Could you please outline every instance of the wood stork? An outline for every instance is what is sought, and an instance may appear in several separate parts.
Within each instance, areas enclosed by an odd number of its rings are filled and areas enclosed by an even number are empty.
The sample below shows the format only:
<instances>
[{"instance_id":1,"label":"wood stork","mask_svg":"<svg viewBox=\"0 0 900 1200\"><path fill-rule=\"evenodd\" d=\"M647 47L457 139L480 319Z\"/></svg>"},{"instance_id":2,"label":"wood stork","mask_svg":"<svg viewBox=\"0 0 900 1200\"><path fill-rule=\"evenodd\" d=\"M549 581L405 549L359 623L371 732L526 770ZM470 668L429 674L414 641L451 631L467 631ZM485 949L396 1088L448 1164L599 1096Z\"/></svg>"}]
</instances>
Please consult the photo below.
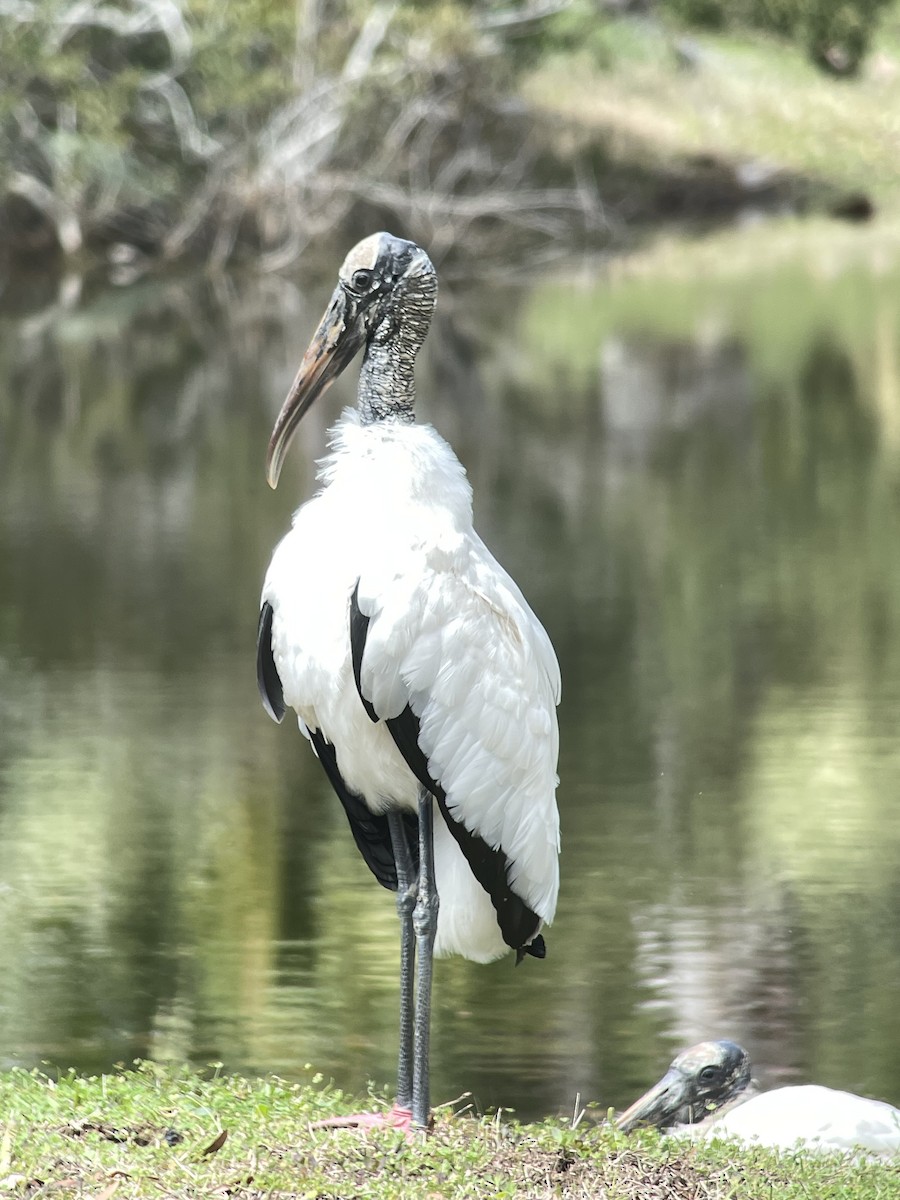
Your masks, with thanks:
<instances>
[{"instance_id":1,"label":"wood stork","mask_svg":"<svg viewBox=\"0 0 900 1200\"><path fill-rule=\"evenodd\" d=\"M510 576L500 567L473 529L471 487L452 449L431 426L415 423L413 361L428 331L437 295L436 273L426 253L412 242L378 232L351 249L340 271L338 283L276 422L268 450L268 481L275 488L290 439L304 413L362 348L357 410L345 412L330 433L331 451L319 466L320 491L294 514L292 528L276 548L263 587L257 650L258 681L263 705L277 722L291 705L346 813L357 847L380 884L395 891L401 924L400 1033L397 1100L387 1123L426 1129L430 1120L428 1055L433 952L489 962L509 950L544 958L542 926L552 920L557 900L559 832L555 798L560 670L549 638ZM373 1125L383 1118L361 1113L340 1123Z\"/></svg>"},{"instance_id":2,"label":"wood stork","mask_svg":"<svg viewBox=\"0 0 900 1200\"><path fill-rule=\"evenodd\" d=\"M617 1119L618 1128L626 1132L642 1124L705 1138L729 1138L786 1150L797 1146L821 1152L837 1151L889 1157L900 1153L900 1110L887 1103L816 1085L791 1086L760 1093L752 1079L749 1055L742 1047L728 1040L701 1042L679 1054L661 1079Z\"/></svg>"}]
</instances>

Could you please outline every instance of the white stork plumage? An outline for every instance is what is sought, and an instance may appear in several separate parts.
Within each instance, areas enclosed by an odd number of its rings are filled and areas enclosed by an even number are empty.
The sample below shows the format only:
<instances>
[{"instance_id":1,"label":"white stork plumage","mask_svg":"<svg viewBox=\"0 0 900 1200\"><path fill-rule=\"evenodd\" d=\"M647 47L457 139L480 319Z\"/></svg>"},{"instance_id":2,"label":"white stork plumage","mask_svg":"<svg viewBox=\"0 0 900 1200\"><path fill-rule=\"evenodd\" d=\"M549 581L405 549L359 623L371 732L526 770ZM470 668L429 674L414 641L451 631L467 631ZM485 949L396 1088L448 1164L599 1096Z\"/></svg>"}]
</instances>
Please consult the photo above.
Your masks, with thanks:
<instances>
[{"instance_id":1,"label":"white stork plumage","mask_svg":"<svg viewBox=\"0 0 900 1200\"><path fill-rule=\"evenodd\" d=\"M414 243L379 232L352 249L276 423L268 451L268 480L274 488L291 436L308 407L363 348L357 409L344 414L330 433L331 451L319 467L320 490L295 513L292 528L276 549L264 583L258 637L258 679L264 706L277 722L291 705L345 810L358 848L381 885L397 891L401 930L401 1013L397 1101L388 1122L425 1129L429 1122L428 1050L432 954L457 954L486 963L510 950L543 958L542 926L553 919L558 889L558 814L555 800L560 676L553 645L519 590L473 530L471 487L451 448L432 427L415 423L413 365L430 323L437 294L436 273L426 253ZM362 1113L344 1123L369 1124L378 1119Z\"/></svg>"},{"instance_id":2,"label":"white stork plumage","mask_svg":"<svg viewBox=\"0 0 900 1200\"><path fill-rule=\"evenodd\" d=\"M639 1125L652 1125L676 1134L712 1139L733 1138L743 1142L787 1150L800 1147L818 1152L843 1152L888 1158L900 1154L900 1110L888 1103L817 1085L796 1085L760 1093L752 1079L749 1055L740 1045L727 1040L700 1043L680 1053L660 1080L617 1119L617 1126L626 1133Z\"/></svg>"}]
</instances>

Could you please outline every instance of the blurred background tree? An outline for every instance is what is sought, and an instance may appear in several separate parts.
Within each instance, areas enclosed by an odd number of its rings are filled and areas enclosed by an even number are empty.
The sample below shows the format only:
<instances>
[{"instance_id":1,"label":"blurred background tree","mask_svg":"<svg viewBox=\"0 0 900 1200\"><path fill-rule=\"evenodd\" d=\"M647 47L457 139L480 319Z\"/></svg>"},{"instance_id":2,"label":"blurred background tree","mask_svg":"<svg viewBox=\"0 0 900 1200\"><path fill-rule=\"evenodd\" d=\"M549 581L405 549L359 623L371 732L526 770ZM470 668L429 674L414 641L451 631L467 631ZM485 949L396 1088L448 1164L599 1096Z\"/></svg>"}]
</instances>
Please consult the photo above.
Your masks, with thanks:
<instances>
[{"instance_id":1,"label":"blurred background tree","mask_svg":"<svg viewBox=\"0 0 900 1200\"><path fill-rule=\"evenodd\" d=\"M441 253L465 235L477 251L505 229L526 246L543 241L605 241L620 215L608 185L609 155L572 153L585 144L525 101L524 79L547 62L591 53L599 70L619 54L608 30L625 19L641 22L642 38L685 47L684 30L761 28L799 46L828 73L858 73L886 0L426 0L10 0L0 6L0 251L33 261L53 254L107 259L124 266L146 257L171 261L187 254L223 263L243 254L270 268L292 262L323 232L376 220L399 221Z\"/></svg>"},{"instance_id":2,"label":"blurred background tree","mask_svg":"<svg viewBox=\"0 0 900 1200\"><path fill-rule=\"evenodd\" d=\"M226 262L240 246L290 261L323 226L336 227L363 194L385 208L456 205L456 198L481 193L487 214L500 210L489 192L524 180L524 163L508 181L492 180L490 137L512 85L502 23L491 24L492 5L464 3L373 3L368 0L263 0L223 4L208 0L132 0L128 3L27 1L7 7L0 43L0 73L6 82L0 106L0 181L5 239L29 254L58 248L70 256L84 248L157 254L170 259L194 250ZM575 194L530 194L520 208L532 214L582 207ZM480 215L470 200L460 204L463 221ZM441 179L432 176L436 154L441 158Z\"/></svg>"}]
</instances>

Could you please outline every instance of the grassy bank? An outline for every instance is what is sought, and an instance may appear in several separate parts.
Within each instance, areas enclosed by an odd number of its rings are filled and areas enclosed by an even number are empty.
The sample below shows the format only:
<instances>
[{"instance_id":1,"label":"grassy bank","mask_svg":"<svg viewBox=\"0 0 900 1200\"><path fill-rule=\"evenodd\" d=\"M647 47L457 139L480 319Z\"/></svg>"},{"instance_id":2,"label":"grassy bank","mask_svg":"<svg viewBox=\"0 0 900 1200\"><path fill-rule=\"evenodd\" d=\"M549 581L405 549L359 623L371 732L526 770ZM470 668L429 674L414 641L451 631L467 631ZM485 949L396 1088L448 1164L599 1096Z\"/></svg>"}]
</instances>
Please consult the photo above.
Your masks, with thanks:
<instances>
[{"instance_id":1,"label":"grassy bank","mask_svg":"<svg viewBox=\"0 0 900 1200\"><path fill-rule=\"evenodd\" d=\"M692 27L677 18L678 5L614 11L613 6L578 26L579 37L548 37L532 70L521 77L518 89L543 129L555 127L557 152L586 186L594 186L605 216L606 249L627 253L663 238L681 238L764 225L767 232L787 226L791 244L805 221L858 230L875 220L879 229L900 227L900 174L897 170L897 113L900 109L900 3L893 0L875 22L871 51L852 78L823 72L800 42L740 23L711 29ZM559 26L574 22L574 7L559 17Z\"/></svg>"},{"instance_id":2,"label":"grassy bank","mask_svg":"<svg viewBox=\"0 0 900 1200\"><path fill-rule=\"evenodd\" d=\"M314 1131L310 1122L351 1108L351 1099L316 1082L295 1086L274 1079L205 1078L188 1071L147 1067L84 1080L71 1074L55 1079L16 1070L0 1075L0 1194L8 1196L173 1197L283 1197L433 1200L445 1197L618 1197L639 1200L738 1197L742 1200L845 1197L874 1200L898 1195L900 1165L846 1163L840 1159L740 1151L731 1147L679 1146L648 1133L629 1140L585 1118L573 1130L571 1121L551 1119L537 1125L519 1125L510 1117L477 1119L439 1110L433 1137L410 1144L397 1132Z\"/></svg>"},{"instance_id":3,"label":"grassy bank","mask_svg":"<svg viewBox=\"0 0 900 1200\"><path fill-rule=\"evenodd\" d=\"M757 265L761 248L777 259L807 248L819 261L832 243L842 261L862 253L891 254L900 238L900 174L897 170L897 113L900 109L900 6L895 5L883 15L872 51L858 79L839 79L819 72L799 47L760 33L692 33L656 21L624 17L607 22L591 43L575 53L545 61L525 82L525 94L540 112L571 124L573 154L602 144L608 157L606 180L600 165L600 191L615 201L614 210L632 230L631 248L651 249L651 270L661 266L657 248L677 271L679 254L671 252L692 229L706 237L716 225L724 230L708 242L707 263L698 263L689 237L689 269L740 270L744 258ZM628 195L615 195L623 164L640 165L639 185Z\"/></svg>"},{"instance_id":4,"label":"grassy bank","mask_svg":"<svg viewBox=\"0 0 900 1200\"><path fill-rule=\"evenodd\" d=\"M760 34L680 34L657 23L631 20L612 21L605 32L609 55L601 68L598 51L554 60L533 75L527 90L540 105L598 131L605 131L618 153L658 163L685 158L701 170L718 159L739 168L748 197L768 184L778 172L833 184L837 189L866 189L878 205L900 208L900 175L897 170L897 113L900 108L900 15L883 28L862 76L855 80L836 79L819 72L794 45Z\"/></svg>"}]
</instances>

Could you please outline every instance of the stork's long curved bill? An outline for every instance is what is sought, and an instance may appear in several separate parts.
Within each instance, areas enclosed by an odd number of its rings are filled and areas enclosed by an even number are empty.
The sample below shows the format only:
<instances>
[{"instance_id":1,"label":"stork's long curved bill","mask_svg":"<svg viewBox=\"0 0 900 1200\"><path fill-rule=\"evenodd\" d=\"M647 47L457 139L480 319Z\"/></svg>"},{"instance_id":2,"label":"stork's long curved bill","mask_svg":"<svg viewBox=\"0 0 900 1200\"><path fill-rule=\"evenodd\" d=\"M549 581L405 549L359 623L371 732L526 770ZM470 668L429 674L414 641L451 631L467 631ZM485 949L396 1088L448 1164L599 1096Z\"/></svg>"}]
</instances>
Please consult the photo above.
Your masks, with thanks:
<instances>
[{"instance_id":1,"label":"stork's long curved bill","mask_svg":"<svg viewBox=\"0 0 900 1200\"><path fill-rule=\"evenodd\" d=\"M363 324L342 287L338 286L303 358L288 395L277 418L269 443L266 464L268 482L273 489L277 486L282 466L291 440L303 416L313 403L345 368L363 345L365 334Z\"/></svg>"},{"instance_id":2,"label":"stork's long curved bill","mask_svg":"<svg viewBox=\"0 0 900 1200\"><path fill-rule=\"evenodd\" d=\"M616 1125L623 1132L629 1132L640 1125L657 1125L661 1127L671 1123L672 1114L680 1108L685 1098L685 1077L675 1070L670 1071L616 1119Z\"/></svg>"}]
</instances>

